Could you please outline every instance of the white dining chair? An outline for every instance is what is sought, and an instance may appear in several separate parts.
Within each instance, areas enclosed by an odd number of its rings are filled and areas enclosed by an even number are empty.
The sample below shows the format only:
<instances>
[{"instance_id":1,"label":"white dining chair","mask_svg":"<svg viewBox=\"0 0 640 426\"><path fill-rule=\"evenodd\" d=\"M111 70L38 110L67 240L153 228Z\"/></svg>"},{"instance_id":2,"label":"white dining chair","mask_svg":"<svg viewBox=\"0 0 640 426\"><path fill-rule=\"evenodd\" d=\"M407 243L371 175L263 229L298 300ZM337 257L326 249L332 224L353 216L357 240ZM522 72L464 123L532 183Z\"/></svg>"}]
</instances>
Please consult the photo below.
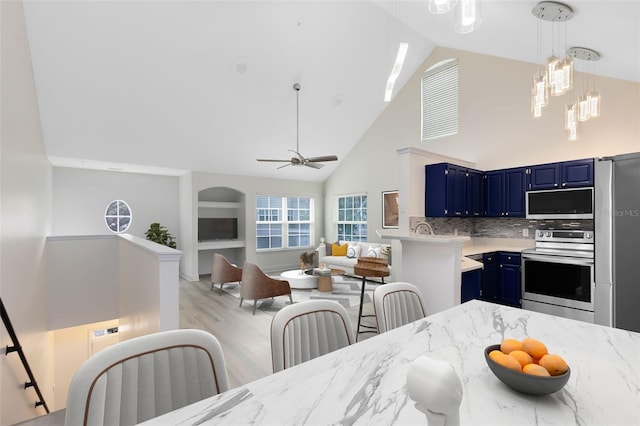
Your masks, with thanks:
<instances>
[{"instance_id":1,"label":"white dining chair","mask_svg":"<svg viewBox=\"0 0 640 426\"><path fill-rule=\"evenodd\" d=\"M347 346L355 341L353 328L346 309L337 302L329 300L309 300L284 307L276 313L271 324L271 341L273 368L274 373Z\"/></svg>"},{"instance_id":2,"label":"white dining chair","mask_svg":"<svg viewBox=\"0 0 640 426\"><path fill-rule=\"evenodd\" d=\"M375 315L379 334L404 325L426 316L426 311L424 301L420 290L413 284L406 282L395 282L385 284L378 287L374 290L373 298Z\"/></svg>"},{"instance_id":3,"label":"white dining chair","mask_svg":"<svg viewBox=\"0 0 640 426\"><path fill-rule=\"evenodd\" d=\"M195 402L228 390L229 384L224 356L218 340L211 334L202 330L182 329L156 333L127 340L101 350L80 366L73 378L69 390L65 418L65 426L90 425L134 425Z\"/></svg>"}]
</instances>

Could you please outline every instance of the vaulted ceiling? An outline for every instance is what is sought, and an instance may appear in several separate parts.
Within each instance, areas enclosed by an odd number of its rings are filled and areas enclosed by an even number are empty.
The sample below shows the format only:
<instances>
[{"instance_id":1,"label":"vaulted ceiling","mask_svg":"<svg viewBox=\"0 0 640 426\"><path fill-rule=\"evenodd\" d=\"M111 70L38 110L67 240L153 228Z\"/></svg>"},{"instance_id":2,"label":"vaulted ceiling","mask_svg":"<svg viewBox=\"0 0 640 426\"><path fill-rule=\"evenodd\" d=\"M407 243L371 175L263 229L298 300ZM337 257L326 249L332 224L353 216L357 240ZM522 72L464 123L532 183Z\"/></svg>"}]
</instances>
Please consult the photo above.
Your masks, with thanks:
<instances>
[{"instance_id":1,"label":"vaulted ceiling","mask_svg":"<svg viewBox=\"0 0 640 426\"><path fill-rule=\"evenodd\" d=\"M300 152L306 156L336 155L342 160L387 105L383 100L384 88L400 42L409 42L408 56L394 90L395 94L437 45L533 63L539 62L537 44L538 19L531 12L537 0L482 1L482 26L475 32L463 35L453 32L453 15L430 15L426 1L100 1L89 0L59 1L25 0L25 11L46 150L54 165L176 174L184 170L323 181L339 162L327 163L321 171L299 166L277 169L278 163L257 163L256 158L289 158L296 145L296 101L293 83L300 83ZM600 75L640 82L640 1L572 1L575 17L565 25L567 46L584 46L600 52L602 57L592 71Z\"/></svg>"}]
</instances>

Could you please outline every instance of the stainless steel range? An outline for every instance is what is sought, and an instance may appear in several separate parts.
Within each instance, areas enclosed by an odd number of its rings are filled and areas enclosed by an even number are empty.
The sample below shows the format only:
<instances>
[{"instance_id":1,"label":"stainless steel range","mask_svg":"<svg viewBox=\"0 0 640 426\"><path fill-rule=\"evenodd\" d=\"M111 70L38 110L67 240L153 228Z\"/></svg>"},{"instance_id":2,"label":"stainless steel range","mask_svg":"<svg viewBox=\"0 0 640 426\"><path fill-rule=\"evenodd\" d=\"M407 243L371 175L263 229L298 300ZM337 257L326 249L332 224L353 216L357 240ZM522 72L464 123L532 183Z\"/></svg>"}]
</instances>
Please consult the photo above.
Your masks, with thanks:
<instances>
[{"instance_id":1,"label":"stainless steel range","mask_svg":"<svg viewBox=\"0 0 640 426\"><path fill-rule=\"evenodd\" d=\"M592 230L548 230L537 230L535 236L536 244L535 248L524 250L522 254L522 308L535 311L594 323L594 295L595 291L594 270L594 235Z\"/></svg>"}]
</instances>

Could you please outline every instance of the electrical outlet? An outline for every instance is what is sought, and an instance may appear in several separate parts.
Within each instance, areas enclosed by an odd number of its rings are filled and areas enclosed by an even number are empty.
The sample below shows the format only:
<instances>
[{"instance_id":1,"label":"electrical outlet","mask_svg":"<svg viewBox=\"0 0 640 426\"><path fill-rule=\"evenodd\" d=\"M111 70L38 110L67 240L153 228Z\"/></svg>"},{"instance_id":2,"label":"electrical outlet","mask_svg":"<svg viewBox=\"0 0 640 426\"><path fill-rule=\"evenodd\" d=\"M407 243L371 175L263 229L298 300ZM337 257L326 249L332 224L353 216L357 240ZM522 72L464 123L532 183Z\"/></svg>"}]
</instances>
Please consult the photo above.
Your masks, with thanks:
<instances>
[{"instance_id":1,"label":"electrical outlet","mask_svg":"<svg viewBox=\"0 0 640 426\"><path fill-rule=\"evenodd\" d=\"M528 237L529 235L529 230L528 228L524 228L523 227L522 232L523 237Z\"/></svg>"}]
</instances>

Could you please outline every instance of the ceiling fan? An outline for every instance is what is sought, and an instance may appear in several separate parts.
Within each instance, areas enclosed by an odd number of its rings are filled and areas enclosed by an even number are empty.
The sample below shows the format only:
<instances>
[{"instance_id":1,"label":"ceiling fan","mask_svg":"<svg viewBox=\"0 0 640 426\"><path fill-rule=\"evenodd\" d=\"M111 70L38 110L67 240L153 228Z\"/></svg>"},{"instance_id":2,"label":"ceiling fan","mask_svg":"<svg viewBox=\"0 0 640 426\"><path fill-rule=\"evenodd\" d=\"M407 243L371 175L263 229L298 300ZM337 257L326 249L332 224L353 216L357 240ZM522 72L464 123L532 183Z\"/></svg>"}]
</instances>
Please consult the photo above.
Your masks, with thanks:
<instances>
[{"instance_id":1,"label":"ceiling fan","mask_svg":"<svg viewBox=\"0 0 640 426\"><path fill-rule=\"evenodd\" d=\"M335 161L339 160L335 155L316 157L304 157L299 151L299 98L300 84L296 83L292 86L296 93L296 151L288 150L295 155L290 159L286 160L270 159L256 159L260 162L274 162L287 163L277 168L279 169L288 166L305 166L317 169L321 169L324 165L320 162Z\"/></svg>"}]
</instances>

